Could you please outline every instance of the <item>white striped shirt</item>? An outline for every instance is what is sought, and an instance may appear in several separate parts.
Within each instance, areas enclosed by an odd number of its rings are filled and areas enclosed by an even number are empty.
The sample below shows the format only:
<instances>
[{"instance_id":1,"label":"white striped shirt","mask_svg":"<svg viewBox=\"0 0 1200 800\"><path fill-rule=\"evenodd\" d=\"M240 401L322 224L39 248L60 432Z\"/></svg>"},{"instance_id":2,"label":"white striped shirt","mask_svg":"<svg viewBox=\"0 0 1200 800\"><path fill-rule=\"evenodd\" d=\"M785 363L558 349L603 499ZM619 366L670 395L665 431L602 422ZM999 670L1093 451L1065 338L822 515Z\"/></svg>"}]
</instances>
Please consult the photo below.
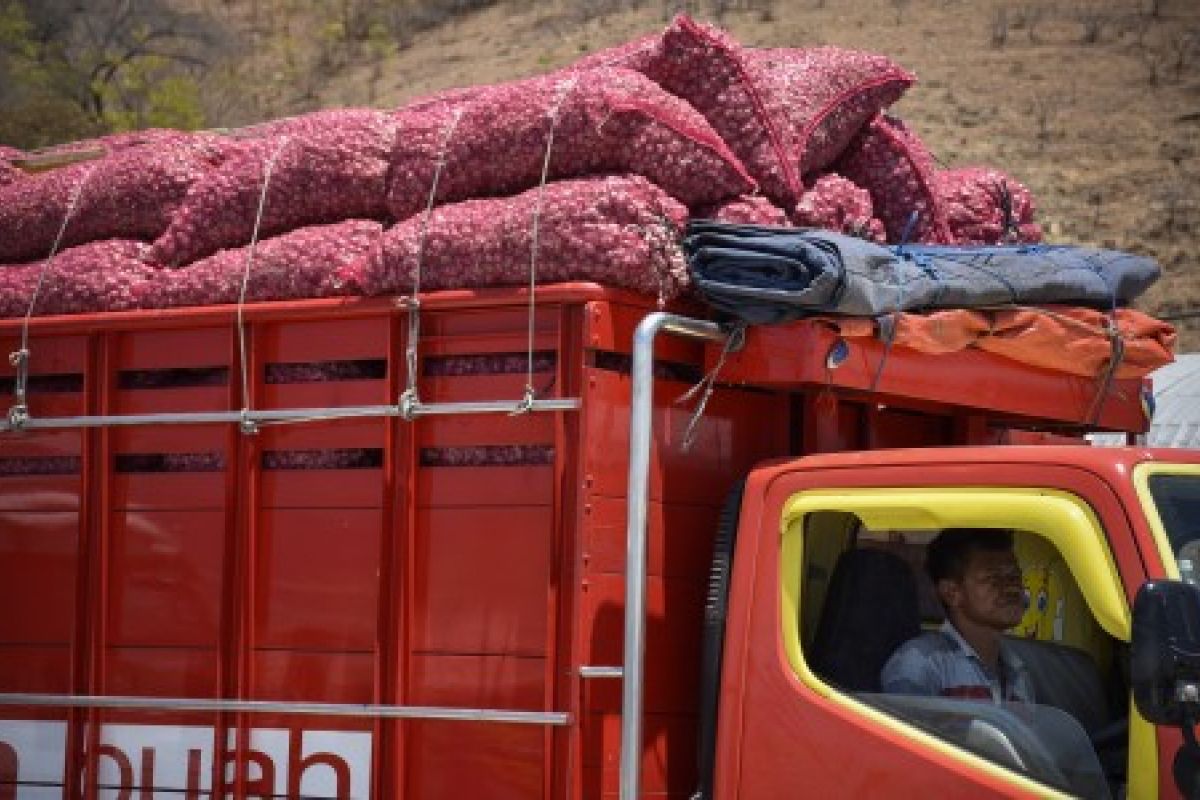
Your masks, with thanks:
<instances>
[{"instance_id":1,"label":"white striped shirt","mask_svg":"<svg viewBox=\"0 0 1200 800\"><path fill-rule=\"evenodd\" d=\"M882 691L886 693L950 697L975 700L1034 702L1032 683L1028 671L1016 655L1006 650L1001 642L998 673L987 668L974 650L947 619L938 631L926 632L906 642L892 654L881 672Z\"/></svg>"}]
</instances>

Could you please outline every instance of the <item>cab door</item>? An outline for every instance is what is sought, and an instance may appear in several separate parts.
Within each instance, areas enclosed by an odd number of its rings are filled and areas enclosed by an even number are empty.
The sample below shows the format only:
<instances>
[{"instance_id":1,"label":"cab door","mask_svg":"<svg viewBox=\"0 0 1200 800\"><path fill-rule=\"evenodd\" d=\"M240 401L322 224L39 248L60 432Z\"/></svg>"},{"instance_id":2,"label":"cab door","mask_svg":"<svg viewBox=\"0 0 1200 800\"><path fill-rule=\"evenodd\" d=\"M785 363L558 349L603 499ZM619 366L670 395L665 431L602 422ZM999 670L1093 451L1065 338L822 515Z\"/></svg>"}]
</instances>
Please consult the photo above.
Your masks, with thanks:
<instances>
[{"instance_id":1,"label":"cab door","mask_svg":"<svg viewBox=\"0 0 1200 800\"><path fill-rule=\"evenodd\" d=\"M1146 577L1121 504L1105 483L1080 468L1023 463L961 464L947 451L931 454L928 463L894 465L857 462L850 468L805 469L803 461L757 473L748 482L734 562L718 727L717 796L747 799L788 796L887 797L1013 796L1158 797L1160 790L1153 728L1130 712L1125 656L1130 626L1130 599ZM890 625L898 607L916 607L917 627L936 628L941 613L921 575L923 547L941 528L986 527L1013 531L1028 597L1025 618L1010 634L1025 659L1042 672L1035 702L1020 707L935 698L891 697L869 683L874 665L864 666L857 677L828 673L818 647L848 647L863 660L881 657L860 646ZM851 592L839 580L839 564L864 549L892 567L860 579ZM828 631L831 602L865 602L867 610L833 615L858 621L832 634ZM915 593L916 599L903 600L895 592Z\"/></svg>"}]
</instances>

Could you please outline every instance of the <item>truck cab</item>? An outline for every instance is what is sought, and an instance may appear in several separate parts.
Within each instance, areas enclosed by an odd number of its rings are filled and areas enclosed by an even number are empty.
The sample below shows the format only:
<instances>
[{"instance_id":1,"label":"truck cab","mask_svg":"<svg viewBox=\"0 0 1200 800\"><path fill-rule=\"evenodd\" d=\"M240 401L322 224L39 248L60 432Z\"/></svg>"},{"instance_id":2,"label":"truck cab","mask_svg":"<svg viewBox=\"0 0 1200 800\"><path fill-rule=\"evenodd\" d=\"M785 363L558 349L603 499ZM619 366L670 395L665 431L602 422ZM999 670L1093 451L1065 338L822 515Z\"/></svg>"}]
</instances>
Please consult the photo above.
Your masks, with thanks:
<instances>
[{"instance_id":1,"label":"truck cab","mask_svg":"<svg viewBox=\"0 0 1200 800\"><path fill-rule=\"evenodd\" d=\"M733 564L718 733L716 796L776 797L780 786L803 785L827 794L853 796L1047 795L1156 797L1176 791L1170 767L1181 740L1177 731L1155 728L1131 706L1129 648L1133 599L1148 578L1178 575L1200 532L1200 459L1193 453L1132 448L1057 447L948 448L820 455L755 470L746 483ZM921 568L925 546L936 532L951 527L997 528L1013 532L1027 599L1026 613L1006 642L1031 672L1035 704L1008 704L882 694L878 674L892 650L919 630L940 626L943 617Z\"/></svg>"}]
</instances>

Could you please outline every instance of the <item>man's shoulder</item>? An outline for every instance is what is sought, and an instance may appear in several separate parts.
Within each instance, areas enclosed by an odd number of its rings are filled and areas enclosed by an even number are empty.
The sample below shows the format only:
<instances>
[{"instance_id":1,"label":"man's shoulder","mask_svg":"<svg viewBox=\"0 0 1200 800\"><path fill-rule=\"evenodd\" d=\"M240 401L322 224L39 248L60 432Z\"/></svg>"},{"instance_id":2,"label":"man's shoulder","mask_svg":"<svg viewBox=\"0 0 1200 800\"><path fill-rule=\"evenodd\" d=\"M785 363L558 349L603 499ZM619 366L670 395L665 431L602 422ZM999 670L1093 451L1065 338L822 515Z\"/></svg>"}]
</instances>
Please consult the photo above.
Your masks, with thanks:
<instances>
[{"instance_id":1,"label":"man's shoulder","mask_svg":"<svg viewBox=\"0 0 1200 800\"><path fill-rule=\"evenodd\" d=\"M958 652L960 648L952 639L940 631L926 631L906 641L894 652L894 657L908 657L917 656L926 658L939 654L953 654Z\"/></svg>"}]
</instances>

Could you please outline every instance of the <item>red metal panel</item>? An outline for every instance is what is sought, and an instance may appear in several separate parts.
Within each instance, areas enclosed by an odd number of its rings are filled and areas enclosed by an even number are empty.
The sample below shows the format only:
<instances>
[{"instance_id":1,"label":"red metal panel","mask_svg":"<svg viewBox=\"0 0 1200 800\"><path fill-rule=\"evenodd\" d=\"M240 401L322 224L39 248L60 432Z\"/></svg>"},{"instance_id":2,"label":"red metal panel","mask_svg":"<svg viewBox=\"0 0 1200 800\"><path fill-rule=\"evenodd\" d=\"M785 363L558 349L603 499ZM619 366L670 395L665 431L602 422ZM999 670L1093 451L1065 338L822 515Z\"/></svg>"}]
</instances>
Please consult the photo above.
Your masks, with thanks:
<instances>
[{"instance_id":1,"label":"red metal panel","mask_svg":"<svg viewBox=\"0 0 1200 800\"><path fill-rule=\"evenodd\" d=\"M700 664L700 640L706 583L699 579L651 578L647 582L647 612L645 678L645 707L648 712L693 713L697 702L699 670L681 667ZM585 636L583 662L595 665L621 665L623 652L624 599L625 582L622 575L587 575L584 586L581 626ZM619 711L621 706L620 681L592 680L584 683L584 704L588 711Z\"/></svg>"},{"instance_id":2,"label":"red metal panel","mask_svg":"<svg viewBox=\"0 0 1200 800\"><path fill-rule=\"evenodd\" d=\"M0 685L4 692L23 693L70 693L70 663L72 654L68 642L56 645L36 645L5 642L0 645ZM0 718L28 718L28 713L12 708L0 710Z\"/></svg>"},{"instance_id":3,"label":"red metal panel","mask_svg":"<svg viewBox=\"0 0 1200 800\"><path fill-rule=\"evenodd\" d=\"M295 372L298 365L331 362L386 360L390 333L390 320L386 318L369 319L329 320L303 323L293 322L262 326L257 350L264 371L285 367L284 372ZM272 382L260 373L255 380L263 380L260 403L269 408L282 407L307 408L381 404L396 401L387 378L350 380L324 380L312 382Z\"/></svg>"},{"instance_id":4,"label":"red metal panel","mask_svg":"<svg viewBox=\"0 0 1200 800\"><path fill-rule=\"evenodd\" d=\"M456 417L424 417L414 424L413 432L422 448L453 447L494 444L552 444L555 440L555 423L553 415L540 413L515 416L499 415ZM495 397L507 398L512 395L491 395Z\"/></svg>"},{"instance_id":5,"label":"red metal panel","mask_svg":"<svg viewBox=\"0 0 1200 800\"><path fill-rule=\"evenodd\" d=\"M115 646L106 649L105 680L101 692L118 695L207 698L217 696L218 651L214 648Z\"/></svg>"},{"instance_id":6,"label":"red metal panel","mask_svg":"<svg viewBox=\"0 0 1200 800\"><path fill-rule=\"evenodd\" d=\"M75 598L75 573L78 563L78 515L71 512L1 512L0 517L0 610L0 642L7 644L64 644L70 642Z\"/></svg>"},{"instance_id":7,"label":"red metal panel","mask_svg":"<svg viewBox=\"0 0 1200 800\"><path fill-rule=\"evenodd\" d=\"M655 435L650 467L651 499L670 498L671 502L711 504L720 503L738 476L763 457L786 454L788 445L788 411L784 396L724 390L715 392L696 427L693 445L685 451L683 443L694 405L675 403L691 386L677 382L657 381L655 387L653 428ZM584 412L589 440L584 468L596 494L624 497L628 470L629 377L601 370L587 369L589 399Z\"/></svg>"},{"instance_id":8,"label":"red metal panel","mask_svg":"<svg viewBox=\"0 0 1200 800\"><path fill-rule=\"evenodd\" d=\"M413 654L410 675L410 703L417 705L425 705L476 708L496 708L533 711L544 710L543 705L545 658L505 655L425 654Z\"/></svg>"},{"instance_id":9,"label":"red metal panel","mask_svg":"<svg viewBox=\"0 0 1200 800\"><path fill-rule=\"evenodd\" d=\"M695 722L694 717L648 713L643 720L644 741L641 760L641 797L690 797L696 788L695 752L696 748ZM617 798L619 790L620 713L589 714L583 723L583 799Z\"/></svg>"},{"instance_id":10,"label":"red metal panel","mask_svg":"<svg viewBox=\"0 0 1200 800\"><path fill-rule=\"evenodd\" d=\"M885 347L875 340L851 341L849 357L838 369L825 369L826 355L838 338L835 332L817 322L802 321L783 325L750 327L744 349L730 356L722 372L723 380L761 385L816 389L826 387L872 393L872 400L911 406L923 402L974 409L989 409L1000 414L1085 426L1091 415L1100 385L1096 380L1041 369L973 349L935 357L898 347L887 350L885 362ZM1141 406L1141 380L1115 380L1103 404L1100 424L1115 430L1141 431L1148 425ZM709 364L719 357L720 347L708 346Z\"/></svg>"},{"instance_id":11,"label":"red metal panel","mask_svg":"<svg viewBox=\"0 0 1200 800\"><path fill-rule=\"evenodd\" d=\"M549 506L553 497L552 468L539 466L510 467L506 466L489 466L485 467L425 467L419 470L415 478L418 507L431 509L465 507L523 506Z\"/></svg>"},{"instance_id":12,"label":"red metal panel","mask_svg":"<svg viewBox=\"0 0 1200 800\"><path fill-rule=\"evenodd\" d=\"M64 416L83 414L82 378L87 364L87 336L52 336L32 334L29 339L29 371L28 402L30 414L35 417ZM0 337L0 381L6 382L16 376L16 370L7 356L21 348L19 335ZM0 393L0 410L6 413L13 400L10 390ZM79 383L80 389L67 389L71 383ZM53 378L49 385L43 384L40 379Z\"/></svg>"},{"instance_id":13,"label":"red metal panel","mask_svg":"<svg viewBox=\"0 0 1200 800\"><path fill-rule=\"evenodd\" d=\"M153 465L118 468L111 467L111 495L113 508L134 510L175 509L219 509L224 505L226 486L224 470L207 469L175 472L155 471ZM114 458L119 458L123 455L145 457L165 456L201 461L219 460L229 469L230 456L224 451L222 439L209 434L196 435L193 447L182 451L146 450L123 453L115 449Z\"/></svg>"},{"instance_id":14,"label":"red metal panel","mask_svg":"<svg viewBox=\"0 0 1200 800\"><path fill-rule=\"evenodd\" d=\"M382 518L379 509L338 510L322 509L280 509L262 511L256 551L255 644L261 647L330 650L370 651L375 644L380 542Z\"/></svg>"},{"instance_id":15,"label":"red metal panel","mask_svg":"<svg viewBox=\"0 0 1200 800\"><path fill-rule=\"evenodd\" d=\"M351 652L348 646L331 643L331 652L315 652L296 649L256 649L251 656L253 679L249 689L252 698L283 701L349 703L371 703L372 697L374 659L370 652ZM307 725L320 728L333 727L324 719L310 718ZM255 716L253 725L264 725L260 717ZM354 720L352 724L361 726L367 723L362 720Z\"/></svg>"},{"instance_id":16,"label":"red metal panel","mask_svg":"<svg viewBox=\"0 0 1200 800\"><path fill-rule=\"evenodd\" d=\"M408 727L408 773L406 786L407 798L487 798L491 800L530 800L544 796L544 732L534 727L471 723L422 721L410 723Z\"/></svg>"},{"instance_id":17,"label":"red metal panel","mask_svg":"<svg viewBox=\"0 0 1200 800\"><path fill-rule=\"evenodd\" d=\"M648 510L648 574L657 576L688 577L706 576L712 561L712 542L716 531L719 508L715 506L667 505L655 502L650 504ZM581 533L584 546L584 564L589 573L623 573L626 553L626 502L624 498L597 497L591 498Z\"/></svg>"},{"instance_id":18,"label":"red metal panel","mask_svg":"<svg viewBox=\"0 0 1200 800\"><path fill-rule=\"evenodd\" d=\"M469 654L497 654L546 655L546 588L552 577L553 516L550 507L480 507L420 509L415 534L415 581L412 614L412 646L414 650ZM523 473L522 469L499 467L489 469L496 473ZM472 495L469 487L463 486L466 498Z\"/></svg>"},{"instance_id":19,"label":"red metal panel","mask_svg":"<svg viewBox=\"0 0 1200 800\"><path fill-rule=\"evenodd\" d=\"M952 444L954 431L953 418L913 412L908 412L868 405L865 415L867 446L871 449L942 446Z\"/></svg>"},{"instance_id":20,"label":"red metal panel","mask_svg":"<svg viewBox=\"0 0 1200 800\"><path fill-rule=\"evenodd\" d=\"M333 452L322 456L311 451L332 451L354 449L377 451L379 467L359 467L342 469L268 468L262 469L260 491L262 507L269 508L379 508L383 503L382 449L385 443L385 421L366 419L314 424L265 427L258 437L264 457L294 459L293 451L307 451L294 466L310 466L323 457L332 457L331 463L337 463L339 459Z\"/></svg>"},{"instance_id":21,"label":"red metal panel","mask_svg":"<svg viewBox=\"0 0 1200 800\"><path fill-rule=\"evenodd\" d=\"M427 313L422 316L422 338L450 337L454 336L467 337L477 340L496 335L511 337L523 335L528 326L528 307L521 305L514 307L490 307L467 310ZM557 309L548 296L543 294L543 302L539 302L535 310L535 335L549 331L553 331L558 321Z\"/></svg>"},{"instance_id":22,"label":"red metal panel","mask_svg":"<svg viewBox=\"0 0 1200 800\"><path fill-rule=\"evenodd\" d=\"M215 647L219 640L219 617L221 602L221 580L225 563L223 517L220 511L115 511L112 516L111 550L109 556L108 639L111 644L169 647Z\"/></svg>"}]
</instances>

